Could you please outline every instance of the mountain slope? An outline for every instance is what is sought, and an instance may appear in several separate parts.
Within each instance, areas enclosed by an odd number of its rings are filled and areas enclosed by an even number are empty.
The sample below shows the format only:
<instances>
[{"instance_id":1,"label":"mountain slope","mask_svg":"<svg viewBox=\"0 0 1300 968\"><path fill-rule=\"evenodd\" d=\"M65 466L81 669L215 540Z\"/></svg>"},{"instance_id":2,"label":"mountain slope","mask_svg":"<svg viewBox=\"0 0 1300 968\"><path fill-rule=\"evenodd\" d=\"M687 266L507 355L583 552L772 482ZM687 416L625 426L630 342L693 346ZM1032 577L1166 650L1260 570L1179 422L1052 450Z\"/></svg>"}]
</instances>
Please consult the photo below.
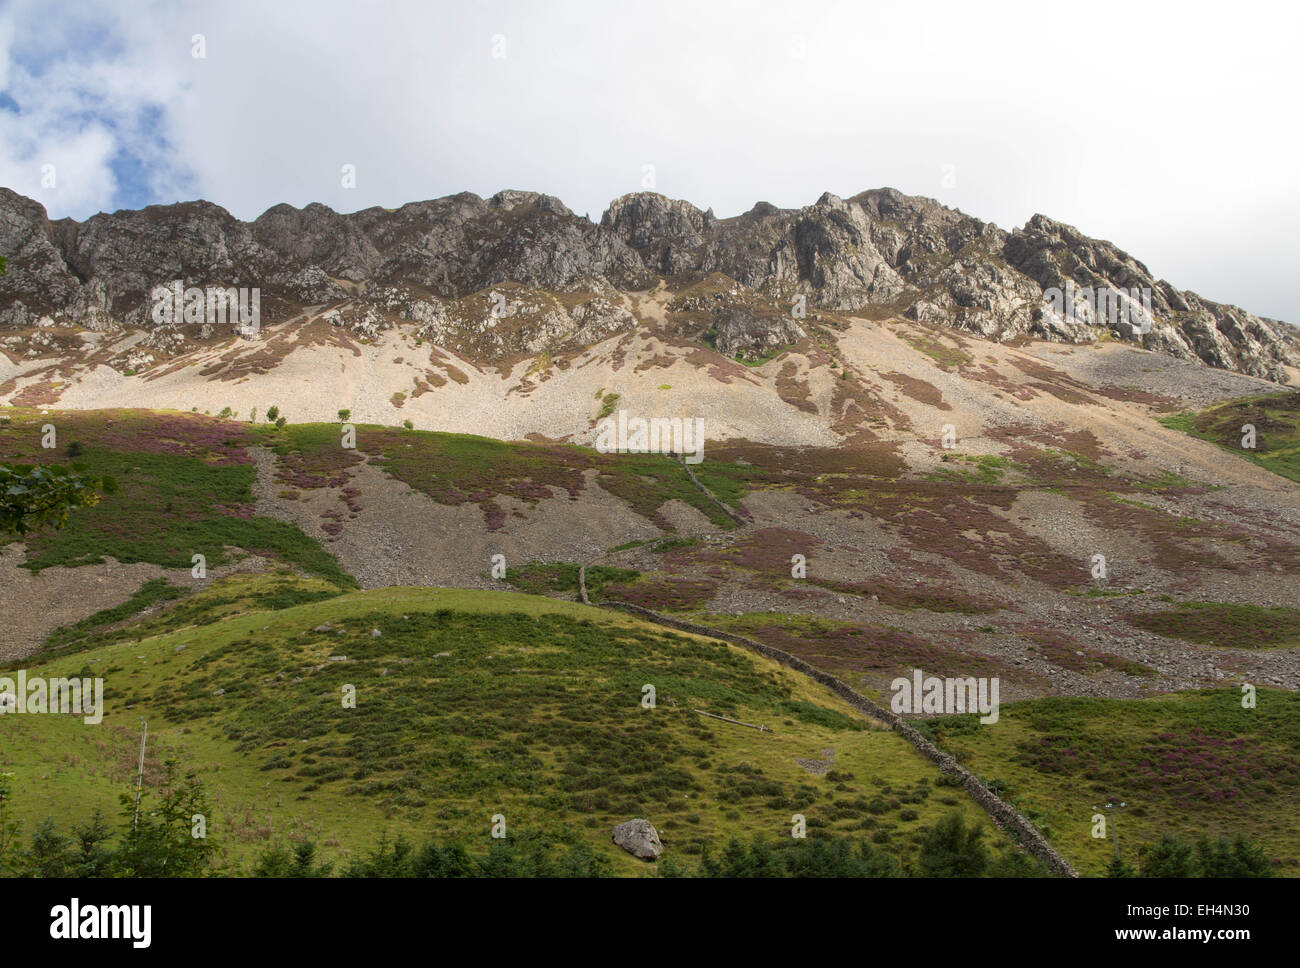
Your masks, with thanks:
<instances>
[{"instance_id":1,"label":"mountain slope","mask_svg":"<svg viewBox=\"0 0 1300 968\"><path fill-rule=\"evenodd\" d=\"M668 639L648 625L625 642L617 614L574 606L581 564L594 602L628 602L783 649L887 705L895 676L998 677L1005 724L970 731L962 718L932 721L935 739L1014 802L1080 870L1099 871L1107 850L1086 835L1092 804L1109 796L1139 803L1125 847L1186 824L1187 808L1229 773L1242 782L1203 807L1206 830L1250 832L1289 873L1297 859L1293 839L1271 832L1288 815L1300 636L1300 517L1293 482L1157 422L1161 401L1112 399L1105 421L1088 387L1059 371L1033 369L1003 393L1037 388L1036 402L1092 415L1094 433L1058 425L993 427L955 450L907 448L889 438L821 448L721 442L692 470L661 454L604 455L583 447L357 425L357 449L340 448L338 424L269 426L181 413L17 410L0 414L0 459L64 461L72 444L93 472L113 471L124 488L72 516L66 530L11 543L0 556L0 586L13 606L6 630L8 667L107 675L111 718L91 736L64 717L4 717L0 769L19 773L32 796L22 815L82 819L95 805L110 809L129 771L136 715L147 713L154 737L200 769L217 799L233 860L247 860L275 836L324 838L336 855L368 848L383 831L483 836L475 821L503 809L532 834L571 830L601 850L614 816L575 807L567 767L600 752L551 739L549 714L582 714L570 741L629 725L610 698L615 680L640 697L640 654L675 684L659 693L731 717L804 737L769 766L758 747L734 747L745 787L801 792L800 775L857 761L861 730L839 729L802 703L849 715L787 670L745 679L721 652L687 675L678 663L699 661L694 639ZM831 801L832 831L868 831L906 861L929 814L915 803L965 799L934 781L927 799L896 744L870 757ZM623 800L622 773L604 770L594 802L667 814L670 848L776 828L776 792L734 808L690 756L681 767L715 794L695 824L669 801ZM509 735L531 793L481 749L463 750L498 804L467 790L420 735L475 734L459 710L479 702L474 720L526 731ZM330 689L360 682L415 755L375 756L309 685L317 675ZM1211 437L1242 413L1260 419L1267 455L1286 444L1294 393L1229 408L1206 425ZM1087 757L1052 769L1034 752L1043 742ZM945 415L932 394L901 384L898 397ZM1240 709L1241 687L1258 686L1262 715ZM710 771L734 751L719 723ZM1069 720L1080 743L1060 747L1056 723ZM195 551L208 556L207 577L195 579L188 566ZM929 352L945 359L962 346L937 336ZM300 728L315 728L307 751L290 756ZM55 425L61 449L41 448L42 427ZM440 667L468 643L475 643L464 667ZM1125 745L1100 737L1123 715ZM1175 790L1163 788L1171 773L1200 770ZM560 641L581 674L555 662ZM565 619L531 626L514 612ZM343 765L316 788L314 770ZM1206 689L1186 704L1160 697ZM1236 796L1251 798L1249 817L1234 809ZM697 791L675 772L669 788Z\"/></svg>"}]
</instances>

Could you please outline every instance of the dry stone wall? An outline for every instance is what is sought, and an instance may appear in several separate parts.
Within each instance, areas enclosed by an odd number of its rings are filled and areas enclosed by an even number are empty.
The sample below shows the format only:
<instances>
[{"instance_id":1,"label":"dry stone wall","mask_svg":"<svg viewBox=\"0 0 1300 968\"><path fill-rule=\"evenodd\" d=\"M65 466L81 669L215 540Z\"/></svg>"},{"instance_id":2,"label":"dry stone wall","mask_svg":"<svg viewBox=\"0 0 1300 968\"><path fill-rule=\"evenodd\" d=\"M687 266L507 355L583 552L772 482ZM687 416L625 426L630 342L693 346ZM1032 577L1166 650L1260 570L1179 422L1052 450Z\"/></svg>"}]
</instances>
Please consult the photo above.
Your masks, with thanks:
<instances>
[{"instance_id":1,"label":"dry stone wall","mask_svg":"<svg viewBox=\"0 0 1300 968\"><path fill-rule=\"evenodd\" d=\"M603 602L604 607L626 612L667 627L732 643L754 651L812 678L830 689L861 712L887 724L937 765L942 773L958 778L966 791L989 815L996 825L1059 876L1078 877L1078 873L1048 842L1039 830L1013 807L990 790L980 779L960 765L953 756L942 751L900 716L859 694L837 678L782 650L745 637L673 618L633 604L620 602ZM586 599L584 582L582 598Z\"/></svg>"}]
</instances>

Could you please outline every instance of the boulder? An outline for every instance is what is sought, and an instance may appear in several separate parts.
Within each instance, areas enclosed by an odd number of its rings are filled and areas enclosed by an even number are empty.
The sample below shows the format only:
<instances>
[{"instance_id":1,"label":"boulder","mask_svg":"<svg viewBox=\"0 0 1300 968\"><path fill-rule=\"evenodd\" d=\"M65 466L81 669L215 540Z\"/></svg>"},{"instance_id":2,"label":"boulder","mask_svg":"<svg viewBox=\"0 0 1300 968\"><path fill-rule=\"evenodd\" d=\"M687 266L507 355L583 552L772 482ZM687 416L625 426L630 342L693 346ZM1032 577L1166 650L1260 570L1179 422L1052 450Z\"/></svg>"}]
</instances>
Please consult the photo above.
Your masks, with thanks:
<instances>
[{"instance_id":1,"label":"boulder","mask_svg":"<svg viewBox=\"0 0 1300 968\"><path fill-rule=\"evenodd\" d=\"M655 860L663 853L664 847L654 826L646 819L633 819L618 825L613 830L613 842L640 859Z\"/></svg>"}]
</instances>

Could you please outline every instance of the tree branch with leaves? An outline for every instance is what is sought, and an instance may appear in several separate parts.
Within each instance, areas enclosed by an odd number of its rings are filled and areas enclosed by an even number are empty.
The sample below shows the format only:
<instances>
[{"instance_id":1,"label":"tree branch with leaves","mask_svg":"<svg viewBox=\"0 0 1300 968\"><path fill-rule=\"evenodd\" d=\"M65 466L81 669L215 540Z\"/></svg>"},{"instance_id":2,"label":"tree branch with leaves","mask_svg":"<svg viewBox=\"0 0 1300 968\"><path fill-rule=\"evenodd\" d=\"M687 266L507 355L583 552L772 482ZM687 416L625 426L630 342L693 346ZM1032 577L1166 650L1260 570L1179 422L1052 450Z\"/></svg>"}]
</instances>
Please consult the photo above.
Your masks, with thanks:
<instances>
[{"instance_id":1,"label":"tree branch with leaves","mask_svg":"<svg viewBox=\"0 0 1300 968\"><path fill-rule=\"evenodd\" d=\"M84 465L74 464L69 468L57 465L40 466L0 464L0 535L9 533L26 534L35 528L51 525L56 528L65 527L70 511L75 508L93 506L100 501L100 492L113 493L118 489L112 477L96 477L84 474Z\"/></svg>"}]
</instances>

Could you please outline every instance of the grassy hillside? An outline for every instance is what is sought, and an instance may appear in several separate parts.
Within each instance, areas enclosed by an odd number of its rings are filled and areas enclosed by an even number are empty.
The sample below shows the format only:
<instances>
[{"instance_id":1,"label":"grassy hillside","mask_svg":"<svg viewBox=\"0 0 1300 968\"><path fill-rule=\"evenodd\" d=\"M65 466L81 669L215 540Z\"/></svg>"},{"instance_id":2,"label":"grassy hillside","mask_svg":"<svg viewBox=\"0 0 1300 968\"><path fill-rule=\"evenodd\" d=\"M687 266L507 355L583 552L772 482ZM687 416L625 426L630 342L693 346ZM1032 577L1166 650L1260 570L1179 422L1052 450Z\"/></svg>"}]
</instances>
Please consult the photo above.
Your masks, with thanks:
<instances>
[{"instance_id":1,"label":"grassy hillside","mask_svg":"<svg viewBox=\"0 0 1300 968\"><path fill-rule=\"evenodd\" d=\"M351 508L350 469L367 460L439 504L477 506L486 532L510 527L509 506L603 488L666 533L665 501L688 502L728 534L634 539L585 573L592 601L620 600L681 614L786 649L877 698L895 674L988 675L1036 694L1059 687L1041 671L1048 663L1090 694L1119 686L1155 693L1165 655L1102 645L1086 631L1102 619L1199 646L1285 651L1300 642L1300 609L1210 601L1217 588L1167 595L1157 587L1096 588L1082 564L1016 521L1016 502L1031 491L1068 493L1081 516L1109 533L1141 535L1170 577L1295 572L1300 556L1288 539L1255 540L1243 522L1176 515L1132 499L1202 494L1184 480L1108 470L1091 435L1009 444L1014 459L960 454L920 480L905 476L893 445L795 451L738 441L714 446L696 476L729 506L758 491L785 492L807 517L739 528L673 461L658 455L602 455L585 448L358 425L356 451L341 448L337 423L271 427L162 411L53 412L9 409L0 414L0 461L78 463L119 480L120 490L25 543L30 570L115 559L185 569L200 551L213 569L250 551L273 561L270 572L217 579L195 595L169 575L87 606L23 665L34 673L104 676L108 714L97 728L65 716L0 718L0 771L16 774L12 809L32 827L48 815L66 828L98 808L112 815L134 772L140 717L150 720L150 783L171 755L198 772L213 798L212 834L230 864L246 864L276 841L313 838L331 859L354 857L396 833L485 849L494 813L515 833L588 844L625 874L647 869L608 842L612 825L642 815L657 825L673 858L694 864L735 837L788 836L792 813L806 815L810 829L862 837L912 865L920 832L956 806L988 829L986 815L909 746L810 682L748 652L577 604L577 561L513 562L504 579L521 593L394 587L362 593L337 559L296 526L255 514L253 444L275 452L277 489L335 488ZM1111 848L1089 837L1093 805L1111 796L1130 804L1118 819L1125 855L1164 832L1250 835L1295 876L1300 850L1293 826L1300 697L1268 690L1249 712L1232 689L1135 700L1053 698L1004 705L997 727L976 729L963 717L929 721L934 738L1021 807L1081 870L1099 873ZM1239 452L1241 423L1256 423L1260 452L1243 454L1285 475L1300 444L1300 395L1262 397L1167 421ZM871 521L894 544L875 573L844 568L845 548L877 540L851 523ZM1021 588L1055 596L1056 611L1023 612ZM366 526L331 508L326 534ZM841 512L840 534L817 523L822 507ZM772 728L764 733L701 715L697 709ZM795 553L813 563L806 580L790 574ZM40 447L46 422L58 429L57 448ZM640 707L645 684L657 689L657 709ZM343 707L344 687L356 688L356 709Z\"/></svg>"},{"instance_id":2,"label":"grassy hillside","mask_svg":"<svg viewBox=\"0 0 1300 968\"><path fill-rule=\"evenodd\" d=\"M30 569L97 563L108 555L122 562L146 562L169 568L190 568L193 554L203 554L210 569L230 562L232 548L267 555L348 588L356 585L333 556L293 525L254 514L252 486L257 472L247 451L248 425L171 412L138 410L42 413L32 410L7 409L0 424L0 461L33 464L79 462L93 474L113 476L120 485L117 493L105 495L97 506L78 510L64 530L47 529L27 537L27 565ZM55 427L55 448L42 447L45 426Z\"/></svg>"},{"instance_id":3,"label":"grassy hillside","mask_svg":"<svg viewBox=\"0 0 1300 968\"><path fill-rule=\"evenodd\" d=\"M1286 877L1300 874L1300 832L1294 821L1300 778L1300 694L1281 690L1259 690L1256 709L1243 709L1239 689L1193 691L1140 700L1056 697L1004 705L997 728L980 727L973 716L928 721L922 729L1031 817L1064 856L1082 872L1100 874L1113 853L1112 842L1091 837L1093 808L1111 799L1127 803L1117 816L1121 854L1132 864L1139 844L1157 841L1162 834L1232 836L1240 832L1262 845Z\"/></svg>"},{"instance_id":4,"label":"grassy hillside","mask_svg":"<svg viewBox=\"0 0 1300 968\"><path fill-rule=\"evenodd\" d=\"M1215 443L1232 452L1293 481L1300 482L1300 393L1291 391L1236 400L1199 412L1184 412L1157 419L1166 426ZM1255 428L1255 445L1252 449L1242 445L1246 435L1242 429L1248 423Z\"/></svg>"},{"instance_id":5,"label":"grassy hillside","mask_svg":"<svg viewBox=\"0 0 1300 968\"><path fill-rule=\"evenodd\" d=\"M1146 613L1135 613L1128 616L1130 624L1167 636L1208 645L1246 649L1293 648L1300 644L1300 610L1284 607L1267 608L1254 605L1190 601L1173 603L1173 607Z\"/></svg>"},{"instance_id":6,"label":"grassy hillside","mask_svg":"<svg viewBox=\"0 0 1300 968\"><path fill-rule=\"evenodd\" d=\"M595 469L599 487L627 502L631 509L667 532L675 529L658 511L666 501L677 499L693 506L723 530L736 526L689 478L680 463L658 454L601 454L590 448L563 444L501 441L472 435L427 432L371 425L357 426L356 450L341 449L339 424L296 424L277 429L261 426L250 430L257 440L273 449L283 464L281 478L286 484L305 489L346 483L346 468L365 459L380 464L388 474L445 505L477 504L483 512L485 525L493 531L506 520L499 498L508 497L528 503L556 494L580 495L586 486L584 472Z\"/></svg>"},{"instance_id":7,"label":"grassy hillside","mask_svg":"<svg viewBox=\"0 0 1300 968\"><path fill-rule=\"evenodd\" d=\"M695 862L706 844L719 850L732 836L788 835L792 813L804 813L810 829L856 834L911 863L920 831L957 806L986 828L989 821L962 791L941 785L935 768L895 734L868 721L819 686L744 649L678 634L579 604L513 593L403 588L348 593L292 606L293 594L317 597L323 585L285 575L233 575L174 607L110 630L105 644L60 633L61 657L28 664L29 674L104 676L106 716L98 727L69 716L5 716L0 771L15 773L14 810L31 825L49 815L65 826L99 808L112 815L132 776L140 717L150 721L149 781L156 782L164 756L196 769L212 797L211 835L231 863L247 862L276 840L312 837L333 857L353 856L386 835L434 836L486 849L492 814L504 814L509 832L588 842L627 874L646 867L609 842L613 824L643 816L657 825L671 856ZM770 727L764 732L701 716L695 709ZM646 683L657 689L657 709L641 708ZM355 686L355 709L342 705L346 686Z\"/></svg>"}]
</instances>

